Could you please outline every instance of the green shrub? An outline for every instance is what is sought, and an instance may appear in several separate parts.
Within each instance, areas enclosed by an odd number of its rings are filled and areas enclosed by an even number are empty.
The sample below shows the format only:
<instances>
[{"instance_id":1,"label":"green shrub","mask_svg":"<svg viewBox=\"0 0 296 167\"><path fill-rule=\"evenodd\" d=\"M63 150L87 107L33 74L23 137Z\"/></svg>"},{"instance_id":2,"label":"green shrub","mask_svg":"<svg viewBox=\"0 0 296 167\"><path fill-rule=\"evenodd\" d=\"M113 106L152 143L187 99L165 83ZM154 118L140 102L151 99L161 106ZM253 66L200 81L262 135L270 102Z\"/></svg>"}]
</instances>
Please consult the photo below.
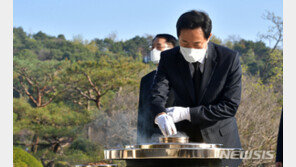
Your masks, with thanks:
<instances>
[{"instance_id":1,"label":"green shrub","mask_svg":"<svg viewBox=\"0 0 296 167\"><path fill-rule=\"evenodd\" d=\"M80 150L76 150L68 149L69 150L65 151L65 155L62 159L62 161L66 161L73 165L82 164L90 162L92 162L92 160L90 160L90 158L87 154Z\"/></svg>"},{"instance_id":2,"label":"green shrub","mask_svg":"<svg viewBox=\"0 0 296 167\"><path fill-rule=\"evenodd\" d=\"M14 167L29 167L26 163L22 162L15 162L14 165Z\"/></svg>"},{"instance_id":3,"label":"green shrub","mask_svg":"<svg viewBox=\"0 0 296 167\"><path fill-rule=\"evenodd\" d=\"M64 152L65 156L62 160L65 161L69 162L71 164L82 164L92 162L97 162L103 159L103 150L101 146L92 142L87 139L83 138L79 138L75 140L74 140L70 147Z\"/></svg>"},{"instance_id":4,"label":"green shrub","mask_svg":"<svg viewBox=\"0 0 296 167\"><path fill-rule=\"evenodd\" d=\"M67 162L63 161L59 161L55 163L55 167L71 167L71 165Z\"/></svg>"},{"instance_id":5,"label":"green shrub","mask_svg":"<svg viewBox=\"0 0 296 167\"><path fill-rule=\"evenodd\" d=\"M43 166L40 161L39 161L33 156L20 148L16 147L14 147L13 150L13 161L14 167L43 167Z\"/></svg>"},{"instance_id":6,"label":"green shrub","mask_svg":"<svg viewBox=\"0 0 296 167\"><path fill-rule=\"evenodd\" d=\"M92 152L101 149L97 147L99 146L95 144L86 139L81 138L77 138L79 139L74 140L70 147L71 148L69 149L80 150L86 153L88 152Z\"/></svg>"}]
</instances>

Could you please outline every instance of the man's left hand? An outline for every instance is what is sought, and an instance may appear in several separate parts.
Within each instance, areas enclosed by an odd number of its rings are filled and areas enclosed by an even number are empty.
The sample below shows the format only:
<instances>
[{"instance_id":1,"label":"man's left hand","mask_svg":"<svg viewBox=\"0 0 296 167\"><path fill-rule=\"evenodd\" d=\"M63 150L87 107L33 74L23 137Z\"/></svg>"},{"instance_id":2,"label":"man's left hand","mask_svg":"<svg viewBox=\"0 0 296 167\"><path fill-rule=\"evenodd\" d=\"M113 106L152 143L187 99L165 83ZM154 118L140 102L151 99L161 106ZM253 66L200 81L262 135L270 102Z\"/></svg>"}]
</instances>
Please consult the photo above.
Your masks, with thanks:
<instances>
[{"instance_id":1,"label":"man's left hand","mask_svg":"<svg viewBox=\"0 0 296 167\"><path fill-rule=\"evenodd\" d=\"M170 108L166 108L166 110L167 114L173 118L174 123L179 122L184 120L188 120L191 121L190 115L190 111L189 107L168 107Z\"/></svg>"}]
</instances>

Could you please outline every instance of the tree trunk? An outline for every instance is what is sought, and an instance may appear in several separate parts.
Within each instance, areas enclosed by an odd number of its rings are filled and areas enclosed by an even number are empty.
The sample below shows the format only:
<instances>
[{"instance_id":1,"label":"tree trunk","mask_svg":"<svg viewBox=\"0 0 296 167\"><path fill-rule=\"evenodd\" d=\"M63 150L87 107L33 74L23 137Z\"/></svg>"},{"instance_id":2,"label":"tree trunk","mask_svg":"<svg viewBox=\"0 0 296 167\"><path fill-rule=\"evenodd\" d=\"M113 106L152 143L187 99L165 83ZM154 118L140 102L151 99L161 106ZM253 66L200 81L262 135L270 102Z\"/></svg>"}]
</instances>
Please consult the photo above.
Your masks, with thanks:
<instances>
[{"instance_id":1,"label":"tree trunk","mask_svg":"<svg viewBox=\"0 0 296 167\"><path fill-rule=\"evenodd\" d=\"M46 160L43 158L41 158L41 162L43 166L44 167L54 167L55 165L54 164L54 160Z\"/></svg>"},{"instance_id":2,"label":"tree trunk","mask_svg":"<svg viewBox=\"0 0 296 167\"><path fill-rule=\"evenodd\" d=\"M88 138L91 142L92 137L91 133L92 135L92 129L91 125L89 126L88 127Z\"/></svg>"},{"instance_id":3,"label":"tree trunk","mask_svg":"<svg viewBox=\"0 0 296 167\"><path fill-rule=\"evenodd\" d=\"M91 108L90 102L92 101L87 100L87 105L86 103L87 107L87 110L90 110Z\"/></svg>"},{"instance_id":4,"label":"tree trunk","mask_svg":"<svg viewBox=\"0 0 296 167\"><path fill-rule=\"evenodd\" d=\"M37 90L37 105L36 103L37 107L41 107L42 103L42 96L40 91L38 87Z\"/></svg>"},{"instance_id":5,"label":"tree trunk","mask_svg":"<svg viewBox=\"0 0 296 167\"><path fill-rule=\"evenodd\" d=\"M279 38L276 42L276 43L273 48L271 52L272 53L273 53L280 41L280 40Z\"/></svg>"},{"instance_id":6,"label":"tree trunk","mask_svg":"<svg viewBox=\"0 0 296 167\"><path fill-rule=\"evenodd\" d=\"M100 109L100 97L97 97L95 101L97 108Z\"/></svg>"},{"instance_id":7,"label":"tree trunk","mask_svg":"<svg viewBox=\"0 0 296 167\"><path fill-rule=\"evenodd\" d=\"M47 167L54 167L55 165L54 166L54 161L50 161L46 166Z\"/></svg>"},{"instance_id":8,"label":"tree trunk","mask_svg":"<svg viewBox=\"0 0 296 167\"><path fill-rule=\"evenodd\" d=\"M36 153L37 151L39 140L39 136L35 134L34 135L32 143L31 152Z\"/></svg>"},{"instance_id":9,"label":"tree trunk","mask_svg":"<svg viewBox=\"0 0 296 167\"><path fill-rule=\"evenodd\" d=\"M41 157L41 162L43 166L44 167L46 167L46 164L44 159L42 158Z\"/></svg>"},{"instance_id":10,"label":"tree trunk","mask_svg":"<svg viewBox=\"0 0 296 167\"><path fill-rule=\"evenodd\" d=\"M53 152L56 153L61 149L61 145L58 143L56 143L53 148Z\"/></svg>"}]
</instances>

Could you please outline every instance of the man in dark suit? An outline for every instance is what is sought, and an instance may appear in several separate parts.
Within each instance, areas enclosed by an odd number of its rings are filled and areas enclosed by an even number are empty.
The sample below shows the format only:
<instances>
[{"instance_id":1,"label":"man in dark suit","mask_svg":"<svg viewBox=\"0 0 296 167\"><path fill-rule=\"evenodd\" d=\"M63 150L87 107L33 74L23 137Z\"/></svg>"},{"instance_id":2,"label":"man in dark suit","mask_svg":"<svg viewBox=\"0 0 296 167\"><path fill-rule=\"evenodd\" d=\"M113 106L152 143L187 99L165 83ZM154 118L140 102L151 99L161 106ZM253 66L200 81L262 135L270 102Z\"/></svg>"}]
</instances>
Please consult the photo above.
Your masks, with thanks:
<instances>
[{"instance_id":1,"label":"man in dark suit","mask_svg":"<svg viewBox=\"0 0 296 167\"><path fill-rule=\"evenodd\" d=\"M154 124L154 118L149 110L150 106L151 89L156 70L154 70L143 77L142 77L140 85L140 90L138 110L137 136L137 142L138 144L151 142L153 141L152 137L161 135L161 133L157 125ZM176 46L177 42L176 38L171 35L167 34L157 34L152 41L152 48L150 54L150 59L153 63L158 65L160 58L160 54L161 52L172 48ZM173 91L170 91L167 102L166 103L166 107L168 107L173 106L174 98L173 93L174 95Z\"/></svg>"},{"instance_id":2,"label":"man in dark suit","mask_svg":"<svg viewBox=\"0 0 296 167\"><path fill-rule=\"evenodd\" d=\"M241 93L241 67L238 53L228 48L209 42L211 35L212 24L210 18L206 13L193 10L181 15L177 22L177 33L179 40L180 47L176 47L170 50L162 52L160 61L154 81L152 89L151 104L151 111L155 117L155 121L164 135L172 135L176 134L175 129L188 135L190 142L218 143L229 148L241 148L237 125L235 115L240 103ZM165 105L168 97L168 93L172 88L176 94L174 106L167 108ZM242 160L222 160L222 166L238 166Z\"/></svg>"}]
</instances>

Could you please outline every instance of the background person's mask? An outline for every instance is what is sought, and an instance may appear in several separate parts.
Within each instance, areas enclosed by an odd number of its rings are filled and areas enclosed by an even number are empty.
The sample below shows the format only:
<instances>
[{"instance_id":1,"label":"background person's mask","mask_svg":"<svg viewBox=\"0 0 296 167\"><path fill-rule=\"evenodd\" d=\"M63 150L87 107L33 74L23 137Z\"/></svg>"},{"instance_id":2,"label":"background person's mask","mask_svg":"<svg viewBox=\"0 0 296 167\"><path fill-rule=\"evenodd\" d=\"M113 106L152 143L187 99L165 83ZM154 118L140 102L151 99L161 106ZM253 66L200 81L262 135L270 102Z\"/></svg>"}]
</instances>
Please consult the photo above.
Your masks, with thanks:
<instances>
[{"instance_id":1,"label":"background person's mask","mask_svg":"<svg viewBox=\"0 0 296 167\"><path fill-rule=\"evenodd\" d=\"M192 63L197 62L197 61L201 63L203 63L205 56L207 48L206 50L205 48L201 49L187 48L180 46L180 50L183 56L187 62Z\"/></svg>"},{"instance_id":2,"label":"background person's mask","mask_svg":"<svg viewBox=\"0 0 296 167\"><path fill-rule=\"evenodd\" d=\"M150 57L151 61L155 64L159 63L161 51L160 51L155 48L150 52Z\"/></svg>"},{"instance_id":3,"label":"background person's mask","mask_svg":"<svg viewBox=\"0 0 296 167\"><path fill-rule=\"evenodd\" d=\"M162 51L158 50L155 48L150 52L150 57L151 61L155 64L158 64L160 60L160 55ZM170 48L167 47L167 45L165 45L165 49L163 51L170 49Z\"/></svg>"}]
</instances>

